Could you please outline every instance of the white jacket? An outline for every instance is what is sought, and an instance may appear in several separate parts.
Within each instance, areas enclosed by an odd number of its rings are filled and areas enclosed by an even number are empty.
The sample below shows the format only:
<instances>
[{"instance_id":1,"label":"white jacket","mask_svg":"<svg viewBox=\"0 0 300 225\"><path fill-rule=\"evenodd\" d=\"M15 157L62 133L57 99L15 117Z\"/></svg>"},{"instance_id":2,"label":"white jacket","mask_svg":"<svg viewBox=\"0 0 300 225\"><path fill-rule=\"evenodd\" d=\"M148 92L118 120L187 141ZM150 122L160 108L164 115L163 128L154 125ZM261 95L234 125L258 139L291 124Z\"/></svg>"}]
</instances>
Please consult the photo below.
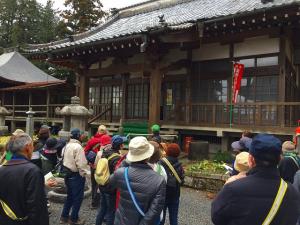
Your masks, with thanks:
<instances>
[{"instance_id":1,"label":"white jacket","mask_svg":"<svg viewBox=\"0 0 300 225\"><path fill-rule=\"evenodd\" d=\"M90 170L85 155L84 150L81 144L78 140L74 139L70 139L66 146L63 150L62 155L63 153L63 165L68 168L73 172L79 172L82 177L90 175Z\"/></svg>"}]
</instances>

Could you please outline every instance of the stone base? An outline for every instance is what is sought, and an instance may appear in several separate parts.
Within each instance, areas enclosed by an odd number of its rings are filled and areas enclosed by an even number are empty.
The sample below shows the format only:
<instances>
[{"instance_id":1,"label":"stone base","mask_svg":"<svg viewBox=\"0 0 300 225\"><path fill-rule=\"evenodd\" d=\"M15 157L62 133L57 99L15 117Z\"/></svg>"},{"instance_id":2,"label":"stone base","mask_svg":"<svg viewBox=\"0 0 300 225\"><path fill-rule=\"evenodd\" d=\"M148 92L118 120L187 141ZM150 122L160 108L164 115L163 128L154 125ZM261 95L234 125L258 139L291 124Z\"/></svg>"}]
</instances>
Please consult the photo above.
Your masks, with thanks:
<instances>
[{"instance_id":1,"label":"stone base","mask_svg":"<svg viewBox=\"0 0 300 225\"><path fill-rule=\"evenodd\" d=\"M66 131L61 130L60 132L59 130L58 136L61 138L69 140L67 139L69 139L71 135L70 131Z\"/></svg>"},{"instance_id":2,"label":"stone base","mask_svg":"<svg viewBox=\"0 0 300 225\"><path fill-rule=\"evenodd\" d=\"M8 126L0 126L0 136L3 136L8 135Z\"/></svg>"},{"instance_id":3,"label":"stone base","mask_svg":"<svg viewBox=\"0 0 300 225\"><path fill-rule=\"evenodd\" d=\"M185 177L185 181L184 185L188 187L204 191L216 192L220 191L223 186L224 186L225 182L229 177L228 175L211 174L193 173L187 173Z\"/></svg>"}]
</instances>

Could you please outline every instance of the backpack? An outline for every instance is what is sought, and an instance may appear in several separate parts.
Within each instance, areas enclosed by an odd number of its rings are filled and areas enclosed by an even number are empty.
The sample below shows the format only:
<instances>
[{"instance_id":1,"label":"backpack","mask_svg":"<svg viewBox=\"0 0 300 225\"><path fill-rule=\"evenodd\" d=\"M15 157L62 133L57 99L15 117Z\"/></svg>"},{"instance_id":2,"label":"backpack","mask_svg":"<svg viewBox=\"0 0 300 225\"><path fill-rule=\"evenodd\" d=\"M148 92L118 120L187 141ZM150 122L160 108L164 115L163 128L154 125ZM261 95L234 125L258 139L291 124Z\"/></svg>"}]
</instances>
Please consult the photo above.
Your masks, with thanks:
<instances>
[{"instance_id":1,"label":"backpack","mask_svg":"<svg viewBox=\"0 0 300 225\"><path fill-rule=\"evenodd\" d=\"M179 184L179 185L182 184L182 181L178 174L178 173L170 162L167 158L162 158L161 161L167 170L166 169L167 175L167 186L170 187L174 188L175 187Z\"/></svg>"},{"instance_id":2,"label":"backpack","mask_svg":"<svg viewBox=\"0 0 300 225\"><path fill-rule=\"evenodd\" d=\"M284 157L287 158L291 158L295 164L298 168L299 170L300 168L300 159L297 154L293 152L290 153L286 152L288 153L284 153Z\"/></svg>"},{"instance_id":3,"label":"backpack","mask_svg":"<svg viewBox=\"0 0 300 225\"><path fill-rule=\"evenodd\" d=\"M57 177L63 178L67 178L71 177L71 176L76 173L73 172L68 168L63 165L64 155L66 148L66 146L65 146L62 151L63 152L62 154L62 158L58 160L58 163L57 163L52 171L53 174Z\"/></svg>"},{"instance_id":4,"label":"backpack","mask_svg":"<svg viewBox=\"0 0 300 225\"><path fill-rule=\"evenodd\" d=\"M103 185L107 184L108 181L110 176L109 165L109 161L114 158L117 157L119 157L119 154L115 153L113 153L110 157L106 158L101 158L98 162L96 168L96 170L94 176L96 183L103 186Z\"/></svg>"}]
</instances>

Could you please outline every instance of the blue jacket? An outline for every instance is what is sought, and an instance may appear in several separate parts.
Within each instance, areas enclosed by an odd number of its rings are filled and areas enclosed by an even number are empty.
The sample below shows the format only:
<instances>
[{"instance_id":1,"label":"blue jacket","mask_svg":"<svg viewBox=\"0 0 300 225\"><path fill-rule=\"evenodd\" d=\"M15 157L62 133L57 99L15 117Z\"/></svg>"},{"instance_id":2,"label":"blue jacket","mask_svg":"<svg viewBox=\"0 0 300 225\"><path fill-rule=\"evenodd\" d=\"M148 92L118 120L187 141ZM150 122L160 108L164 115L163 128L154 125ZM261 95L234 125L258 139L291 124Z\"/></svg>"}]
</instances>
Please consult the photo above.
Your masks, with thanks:
<instances>
[{"instance_id":1,"label":"blue jacket","mask_svg":"<svg viewBox=\"0 0 300 225\"><path fill-rule=\"evenodd\" d=\"M213 223L216 225L261 225L268 214L271 208L279 187L280 181L279 171L275 168L253 168L248 174L246 178L241 179L225 185L219 193L214 201L213 200L211 214ZM292 185L288 182L288 188L281 205L271 225L295 225L300 213L300 198L298 193Z\"/></svg>"},{"instance_id":2,"label":"blue jacket","mask_svg":"<svg viewBox=\"0 0 300 225\"><path fill-rule=\"evenodd\" d=\"M165 201L165 196L166 184L164 178L156 173L149 165L142 163L131 163L128 170L130 184L133 192L139 205L145 214L145 217L142 217L137 210L131 198L125 182L124 173L125 167L117 169L114 173L110 178L110 184L120 190L120 199L119 206L116 212L115 217L114 225L153 225L157 224L160 214L163 209Z\"/></svg>"}]
</instances>

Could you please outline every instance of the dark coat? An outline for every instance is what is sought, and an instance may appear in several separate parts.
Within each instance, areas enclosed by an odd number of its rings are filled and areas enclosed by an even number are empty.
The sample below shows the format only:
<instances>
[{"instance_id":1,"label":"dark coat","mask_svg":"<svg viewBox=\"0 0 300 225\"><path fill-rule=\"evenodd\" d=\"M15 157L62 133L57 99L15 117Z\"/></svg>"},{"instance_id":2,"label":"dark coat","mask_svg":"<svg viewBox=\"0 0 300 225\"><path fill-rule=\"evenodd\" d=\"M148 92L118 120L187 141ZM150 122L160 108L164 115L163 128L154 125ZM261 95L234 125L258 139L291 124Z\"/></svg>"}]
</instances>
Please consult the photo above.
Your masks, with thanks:
<instances>
[{"instance_id":1,"label":"dark coat","mask_svg":"<svg viewBox=\"0 0 300 225\"><path fill-rule=\"evenodd\" d=\"M297 158L295 158L296 162L291 158L289 157L285 157L280 161L278 169L279 168L280 175L284 180L289 182L292 183L294 182L294 177L296 173L299 169L298 164L296 164L297 160Z\"/></svg>"},{"instance_id":2,"label":"dark coat","mask_svg":"<svg viewBox=\"0 0 300 225\"><path fill-rule=\"evenodd\" d=\"M124 173L125 168L121 168L116 171L110 178L110 183L116 187L120 190L120 199L119 206L116 212L114 225L154 225L158 223L160 214L164 206L166 185L164 178L156 173L149 165L140 163L132 163L129 167L128 173L131 187L135 195L137 201L139 205L145 214L145 217L142 217L137 210L131 198L125 182Z\"/></svg>"},{"instance_id":3,"label":"dark coat","mask_svg":"<svg viewBox=\"0 0 300 225\"><path fill-rule=\"evenodd\" d=\"M247 177L241 179L225 185L212 204L212 220L215 225L261 225L270 211L279 187L280 181L279 171L275 168L254 168L248 172ZM288 188L281 205L271 224L272 225L295 225L300 213L300 198L298 193L292 185L288 182Z\"/></svg>"},{"instance_id":4,"label":"dark coat","mask_svg":"<svg viewBox=\"0 0 300 225\"><path fill-rule=\"evenodd\" d=\"M166 192L166 203L171 203L178 202L178 200L180 197L180 188L184 181L184 171L182 166L178 159L173 157L167 156L169 157L166 157L174 168L180 178L182 182L181 184L177 182L176 181L176 186L169 186L167 181ZM160 163L163 166L166 171L168 177L168 181L171 179L175 179L174 175L164 161L160 160L159 164Z\"/></svg>"},{"instance_id":5,"label":"dark coat","mask_svg":"<svg viewBox=\"0 0 300 225\"><path fill-rule=\"evenodd\" d=\"M49 220L47 208L46 199L44 188L44 178L39 168L35 165L28 161L24 159L19 159L17 160L10 160L7 164L0 168L0 199L7 203L9 207L13 210L17 217L23 217L28 216L28 220L21 222L16 222L7 217L2 208L0 206L0 224L7 225L49 225Z\"/></svg>"}]
</instances>

